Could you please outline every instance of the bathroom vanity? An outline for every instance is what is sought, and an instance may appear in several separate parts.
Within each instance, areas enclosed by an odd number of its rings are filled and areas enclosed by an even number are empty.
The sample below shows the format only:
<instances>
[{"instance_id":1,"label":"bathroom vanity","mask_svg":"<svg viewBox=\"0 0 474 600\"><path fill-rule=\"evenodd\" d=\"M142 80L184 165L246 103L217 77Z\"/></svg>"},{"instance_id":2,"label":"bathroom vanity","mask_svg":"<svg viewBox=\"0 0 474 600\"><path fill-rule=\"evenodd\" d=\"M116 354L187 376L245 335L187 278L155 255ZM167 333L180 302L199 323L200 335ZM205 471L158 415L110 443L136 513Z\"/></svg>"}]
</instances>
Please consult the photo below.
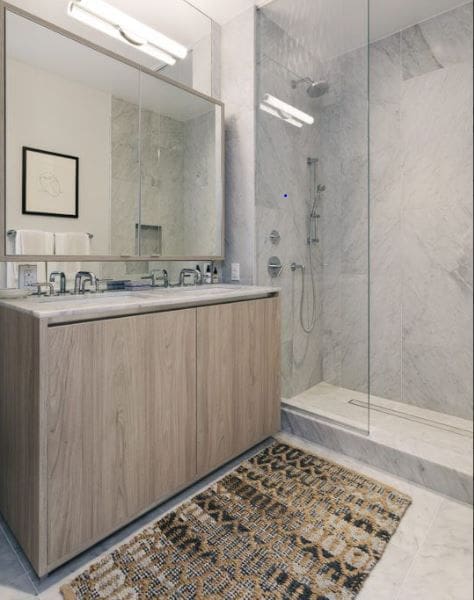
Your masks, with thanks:
<instances>
[{"instance_id":1,"label":"bathroom vanity","mask_svg":"<svg viewBox=\"0 0 474 600\"><path fill-rule=\"evenodd\" d=\"M159 290L129 294L118 293L82 299L30 299L0 302L0 511L40 577L208 473L279 430L280 408L279 373L280 324L278 292L271 288L218 286L214 289Z\"/></svg>"},{"instance_id":2,"label":"bathroom vanity","mask_svg":"<svg viewBox=\"0 0 474 600\"><path fill-rule=\"evenodd\" d=\"M213 286L0 301L0 511L40 577L50 571L279 429L280 316L278 292L273 288ZM154 280L153 272L184 261L190 266L224 260L224 107L221 101L169 79L150 67L107 50L0 0L0 103L1 122L5 124L5 151L0 153L0 268L0 287L21 288L36 280L44 290L60 277L60 292L70 290L76 274L88 274L92 289L91 261L100 279ZM86 289L76 284L75 293Z\"/></svg>"}]
</instances>

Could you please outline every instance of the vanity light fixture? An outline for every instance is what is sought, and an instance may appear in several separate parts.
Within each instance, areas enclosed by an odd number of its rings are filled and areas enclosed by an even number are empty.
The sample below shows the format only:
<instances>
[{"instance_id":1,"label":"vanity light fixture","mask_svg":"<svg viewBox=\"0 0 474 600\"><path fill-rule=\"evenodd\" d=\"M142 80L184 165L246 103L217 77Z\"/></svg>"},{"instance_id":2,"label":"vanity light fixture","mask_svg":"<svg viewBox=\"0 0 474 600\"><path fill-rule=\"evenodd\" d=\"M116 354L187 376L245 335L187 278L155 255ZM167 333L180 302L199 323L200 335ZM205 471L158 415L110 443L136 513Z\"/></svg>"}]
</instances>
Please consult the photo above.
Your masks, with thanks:
<instances>
[{"instance_id":1,"label":"vanity light fixture","mask_svg":"<svg viewBox=\"0 0 474 600\"><path fill-rule=\"evenodd\" d=\"M296 108L269 94L265 94L259 107L266 112L284 120L293 125L300 127L304 124L312 125L314 122L314 118L308 114Z\"/></svg>"},{"instance_id":2,"label":"vanity light fixture","mask_svg":"<svg viewBox=\"0 0 474 600\"><path fill-rule=\"evenodd\" d=\"M260 105L260 109L265 112L269 114L285 121L290 124L295 126L299 128L303 128L303 123L299 122L288 115L283 113L283 112L271 107L267 105L262 102Z\"/></svg>"},{"instance_id":3,"label":"vanity light fixture","mask_svg":"<svg viewBox=\"0 0 474 600\"><path fill-rule=\"evenodd\" d=\"M72 0L68 6L68 14L77 20L129 45L150 56L169 65L174 65L177 58L184 59L188 52L186 47L131 17L102 0Z\"/></svg>"}]
</instances>

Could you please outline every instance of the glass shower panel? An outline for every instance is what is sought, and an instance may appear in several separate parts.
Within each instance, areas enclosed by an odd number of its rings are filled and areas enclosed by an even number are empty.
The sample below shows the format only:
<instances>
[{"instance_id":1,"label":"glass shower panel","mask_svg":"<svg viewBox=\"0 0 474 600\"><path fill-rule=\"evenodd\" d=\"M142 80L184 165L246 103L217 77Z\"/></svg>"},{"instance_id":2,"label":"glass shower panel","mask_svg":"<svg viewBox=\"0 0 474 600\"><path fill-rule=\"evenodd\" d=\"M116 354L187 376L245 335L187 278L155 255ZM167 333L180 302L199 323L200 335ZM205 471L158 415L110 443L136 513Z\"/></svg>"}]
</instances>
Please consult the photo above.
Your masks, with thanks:
<instances>
[{"instance_id":1,"label":"glass shower panel","mask_svg":"<svg viewBox=\"0 0 474 600\"><path fill-rule=\"evenodd\" d=\"M258 10L257 67L257 271L259 284L279 286L282 290L283 329L282 344L283 407L369 432L369 312L368 69L368 0L275 0ZM278 257L284 266L275 279L267 266L271 257Z\"/></svg>"},{"instance_id":2,"label":"glass shower panel","mask_svg":"<svg viewBox=\"0 0 474 600\"><path fill-rule=\"evenodd\" d=\"M469 2L440 14L420 0L414 0L412 4L421 21L408 27L400 18L389 32L374 29L372 37L378 41L370 44L371 110L371 294L372 347L371 374L373 419L378 422L380 411L392 411L391 428L404 431L403 445L409 448L407 421L431 423L430 429L413 429L412 441L416 446L419 439L433 440L438 452L444 444L447 452L452 452L460 436L452 432L472 430L473 402L472 299L473 241L472 200L473 195L472 132L473 53L472 30L473 4Z\"/></svg>"}]
</instances>

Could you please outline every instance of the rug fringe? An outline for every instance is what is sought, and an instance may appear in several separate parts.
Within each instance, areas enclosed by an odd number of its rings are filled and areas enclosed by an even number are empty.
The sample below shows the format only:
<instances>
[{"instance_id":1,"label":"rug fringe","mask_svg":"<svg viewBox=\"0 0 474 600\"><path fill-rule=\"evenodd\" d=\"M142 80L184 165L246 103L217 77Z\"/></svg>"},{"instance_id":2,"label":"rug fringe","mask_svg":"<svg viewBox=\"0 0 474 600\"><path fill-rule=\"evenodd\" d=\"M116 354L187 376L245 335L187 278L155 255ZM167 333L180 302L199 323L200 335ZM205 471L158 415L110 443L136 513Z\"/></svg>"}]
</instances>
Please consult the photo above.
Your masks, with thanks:
<instances>
[{"instance_id":1,"label":"rug fringe","mask_svg":"<svg viewBox=\"0 0 474 600\"><path fill-rule=\"evenodd\" d=\"M72 587L73 586L67 585L65 585L60 588L60 591L63 596L64 600L76 600L77 597L75 592Z\"/></svg>"}]
</instances>

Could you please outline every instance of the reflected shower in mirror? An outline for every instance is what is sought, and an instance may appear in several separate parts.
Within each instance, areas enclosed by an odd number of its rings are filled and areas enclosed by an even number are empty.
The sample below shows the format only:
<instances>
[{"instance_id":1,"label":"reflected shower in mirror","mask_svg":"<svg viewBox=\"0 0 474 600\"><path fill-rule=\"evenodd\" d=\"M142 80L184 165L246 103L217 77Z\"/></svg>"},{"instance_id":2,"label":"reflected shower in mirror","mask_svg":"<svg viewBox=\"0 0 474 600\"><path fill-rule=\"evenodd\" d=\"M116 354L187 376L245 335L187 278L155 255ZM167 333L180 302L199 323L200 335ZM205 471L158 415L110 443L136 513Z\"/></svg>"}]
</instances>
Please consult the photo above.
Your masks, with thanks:
<instances>
[{"instance_id":1,"label":"reflected shower in mirror","mask_svg":"<svg viewBox=\"0 0 474 600\"><path fill-rule=\"evenodd\" d=\"M6 14L5 96L6 100L6 196L5 202L6 254L111 257L149 257L166 259L222 256L222 108L220 103L143 70L8 10Z\"/></svg>"}]
</instances>

